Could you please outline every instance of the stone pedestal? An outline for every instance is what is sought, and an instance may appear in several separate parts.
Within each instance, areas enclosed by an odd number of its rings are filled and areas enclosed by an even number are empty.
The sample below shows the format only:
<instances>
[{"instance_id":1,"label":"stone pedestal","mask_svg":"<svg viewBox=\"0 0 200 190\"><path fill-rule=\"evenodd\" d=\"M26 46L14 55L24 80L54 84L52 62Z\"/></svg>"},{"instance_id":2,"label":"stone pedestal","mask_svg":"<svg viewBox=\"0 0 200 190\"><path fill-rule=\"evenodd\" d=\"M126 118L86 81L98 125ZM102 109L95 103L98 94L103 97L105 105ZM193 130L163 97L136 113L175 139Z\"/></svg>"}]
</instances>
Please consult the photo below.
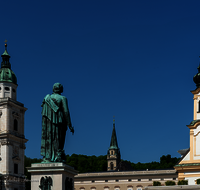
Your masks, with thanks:
<instances>
[{"instance_id":1,"label":"stone pedestal","mask_svg":"<svg viewBox=\"0 0 200 190\"><path fill-rule=\"evenodd\" d=\"M31 167L26 168L29 170L27 171L31 173L31 190L37 190L41 189L41 190L45 189L52 190L73 190L74 188L74 176L78 173L74 168L67 165L63 163L35 163L37 164L32 164Z\"/></svg>"}]
</instances>

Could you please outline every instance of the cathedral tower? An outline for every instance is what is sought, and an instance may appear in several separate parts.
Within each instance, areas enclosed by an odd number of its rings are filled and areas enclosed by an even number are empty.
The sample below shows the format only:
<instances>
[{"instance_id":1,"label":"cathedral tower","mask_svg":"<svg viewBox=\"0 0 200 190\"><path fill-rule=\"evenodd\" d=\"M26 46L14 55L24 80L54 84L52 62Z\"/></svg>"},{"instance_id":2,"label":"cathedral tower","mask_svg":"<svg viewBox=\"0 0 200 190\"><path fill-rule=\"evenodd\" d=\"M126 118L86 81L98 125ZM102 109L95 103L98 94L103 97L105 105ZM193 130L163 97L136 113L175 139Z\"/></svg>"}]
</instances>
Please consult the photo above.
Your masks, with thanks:
<instances>
[{"instance_id":1,"label":"cathedral tower","mask_svg":"<svg viewBox=\"0 0 200 190\"><path fill-rule=\"evenodd\" d=\"M115 126L115 121L113 118L113 128L112 135L111 139L110 146L107 153L107 171L112 171L116 170L116 169L118 165L121 160L121 158L120 151L118 146L116 133Z\"/></svg>"},{"instance_id":2,"label":"cathedral tower","mask_svg":"<svg viewBox=\"0 0 200 190\"><path fill-rule=\"evenodd\" d=\"M198 72L193 78L193 79L196 84L196 89L190 92L195 96L193 97L194 103L193 118L192 122L188 125L186 126L189 128L190 132L190 148L188 149L181 150L178 152L182 154L182 158L179 163L175 167L175 168L178 172L178 179L181 180L188 180L188 184L193 186L196 182L196 180L200 178L200 64L198 68Z\"/></svg>"},{"instance_id":3,"label":"cathedral tower","mask_svg":"<svg viewBox=\"0 0 200 190\"><path fill-rule=\"evenodd\" d=\"M11 65L9 60L10 56L7 51L7 44L5 44L5 52L1 55L2 59L0 71L0 174L2 174L2 178L3 182L2 185L2 189L17 190L25 190L24 175L24 156L25 144L27 140L24 135L24 116L26 109L23 104L17 101L17 79L15 73L11 69Z\"/></svg>"}]
</instances>

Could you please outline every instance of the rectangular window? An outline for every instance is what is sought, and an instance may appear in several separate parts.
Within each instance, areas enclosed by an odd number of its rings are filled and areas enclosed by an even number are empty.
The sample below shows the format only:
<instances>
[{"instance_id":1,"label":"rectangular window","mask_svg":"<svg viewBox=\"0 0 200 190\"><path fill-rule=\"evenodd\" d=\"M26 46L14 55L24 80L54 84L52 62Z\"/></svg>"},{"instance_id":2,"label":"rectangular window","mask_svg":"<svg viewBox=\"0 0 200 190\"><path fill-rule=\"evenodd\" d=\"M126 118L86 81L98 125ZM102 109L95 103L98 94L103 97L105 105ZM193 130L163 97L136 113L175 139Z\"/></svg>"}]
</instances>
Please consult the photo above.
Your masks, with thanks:
<instances>
[{"instance_id":1,"label":"rectangular window","mask_svg":"<svg viewBox=\"0 0 200 190\"><path fill-rule=\"evenodd\" d=\"M141 179L138 179L138 181L141 181Z\"/></svg>"},{"instance_id":2,"label":"rectangular window","mask_svg":"<svg viewBox=\"0 0 200 190\"><path fill-rule=\"evenodd\" d=\"M18 164L14 164L14 174L18 174Z\"/></svg>"},{"instance_id":3,"label":"rectangular window","mask_svg":"<svg viewBox=\"0 0 200 190\"><path fill-rule=\"evenodd\" d=\"M105 180L105 182L108 182L108 180Z\"/></svg>"}]
</instances>

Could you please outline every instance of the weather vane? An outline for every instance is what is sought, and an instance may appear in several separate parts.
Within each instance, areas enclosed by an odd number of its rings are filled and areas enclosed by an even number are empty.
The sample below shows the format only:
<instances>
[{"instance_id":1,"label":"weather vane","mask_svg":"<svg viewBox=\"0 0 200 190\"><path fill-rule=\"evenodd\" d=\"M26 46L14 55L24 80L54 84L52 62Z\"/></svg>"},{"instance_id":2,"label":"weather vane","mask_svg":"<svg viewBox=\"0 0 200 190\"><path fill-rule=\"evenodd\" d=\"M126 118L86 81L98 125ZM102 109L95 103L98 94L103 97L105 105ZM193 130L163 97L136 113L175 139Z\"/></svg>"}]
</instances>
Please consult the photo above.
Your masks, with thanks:
<instances>
[{"instance_id":1,"label":"weather vane","mask_svg":"<svg viewBox=\"0 0 200 190\"><path fill-rule=\"evenodd\" d=\"M7 48L7 40L3 41L5 42L5 48Z\"/></svg>"},{"instance_id":2,"label":"weather vane","mask_svg":"<svg viewBox=\"0 0 200 190\"><path fill-rule=\"evenodd\" d=\"M113 122L115 122L115 116L113 116Z\"/></svg>"}]
</instances>

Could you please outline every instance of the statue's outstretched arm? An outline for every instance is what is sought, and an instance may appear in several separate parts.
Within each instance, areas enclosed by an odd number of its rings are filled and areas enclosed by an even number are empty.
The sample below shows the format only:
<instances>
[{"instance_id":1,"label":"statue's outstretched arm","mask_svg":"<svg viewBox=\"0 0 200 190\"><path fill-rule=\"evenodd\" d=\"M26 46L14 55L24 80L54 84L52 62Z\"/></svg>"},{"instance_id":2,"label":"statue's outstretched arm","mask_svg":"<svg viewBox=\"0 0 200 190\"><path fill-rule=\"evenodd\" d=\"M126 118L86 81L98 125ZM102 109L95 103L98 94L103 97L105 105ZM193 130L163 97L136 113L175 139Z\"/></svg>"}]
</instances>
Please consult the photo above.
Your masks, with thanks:
<instances>
[{"instance_id":1,"label":"statue's outstretched arm","mask_svg":"<svg viewBox=\"0 0 200 190\"><path fill-rule=\"evenodd\" d=\"M63 102L63 108L65 120L67 121L67 125L72 133L74 133L74 128L72 126L70 115L68 105L67 98L65 97L64 96L62 100Z\"/></svg>"}]
</instances>

